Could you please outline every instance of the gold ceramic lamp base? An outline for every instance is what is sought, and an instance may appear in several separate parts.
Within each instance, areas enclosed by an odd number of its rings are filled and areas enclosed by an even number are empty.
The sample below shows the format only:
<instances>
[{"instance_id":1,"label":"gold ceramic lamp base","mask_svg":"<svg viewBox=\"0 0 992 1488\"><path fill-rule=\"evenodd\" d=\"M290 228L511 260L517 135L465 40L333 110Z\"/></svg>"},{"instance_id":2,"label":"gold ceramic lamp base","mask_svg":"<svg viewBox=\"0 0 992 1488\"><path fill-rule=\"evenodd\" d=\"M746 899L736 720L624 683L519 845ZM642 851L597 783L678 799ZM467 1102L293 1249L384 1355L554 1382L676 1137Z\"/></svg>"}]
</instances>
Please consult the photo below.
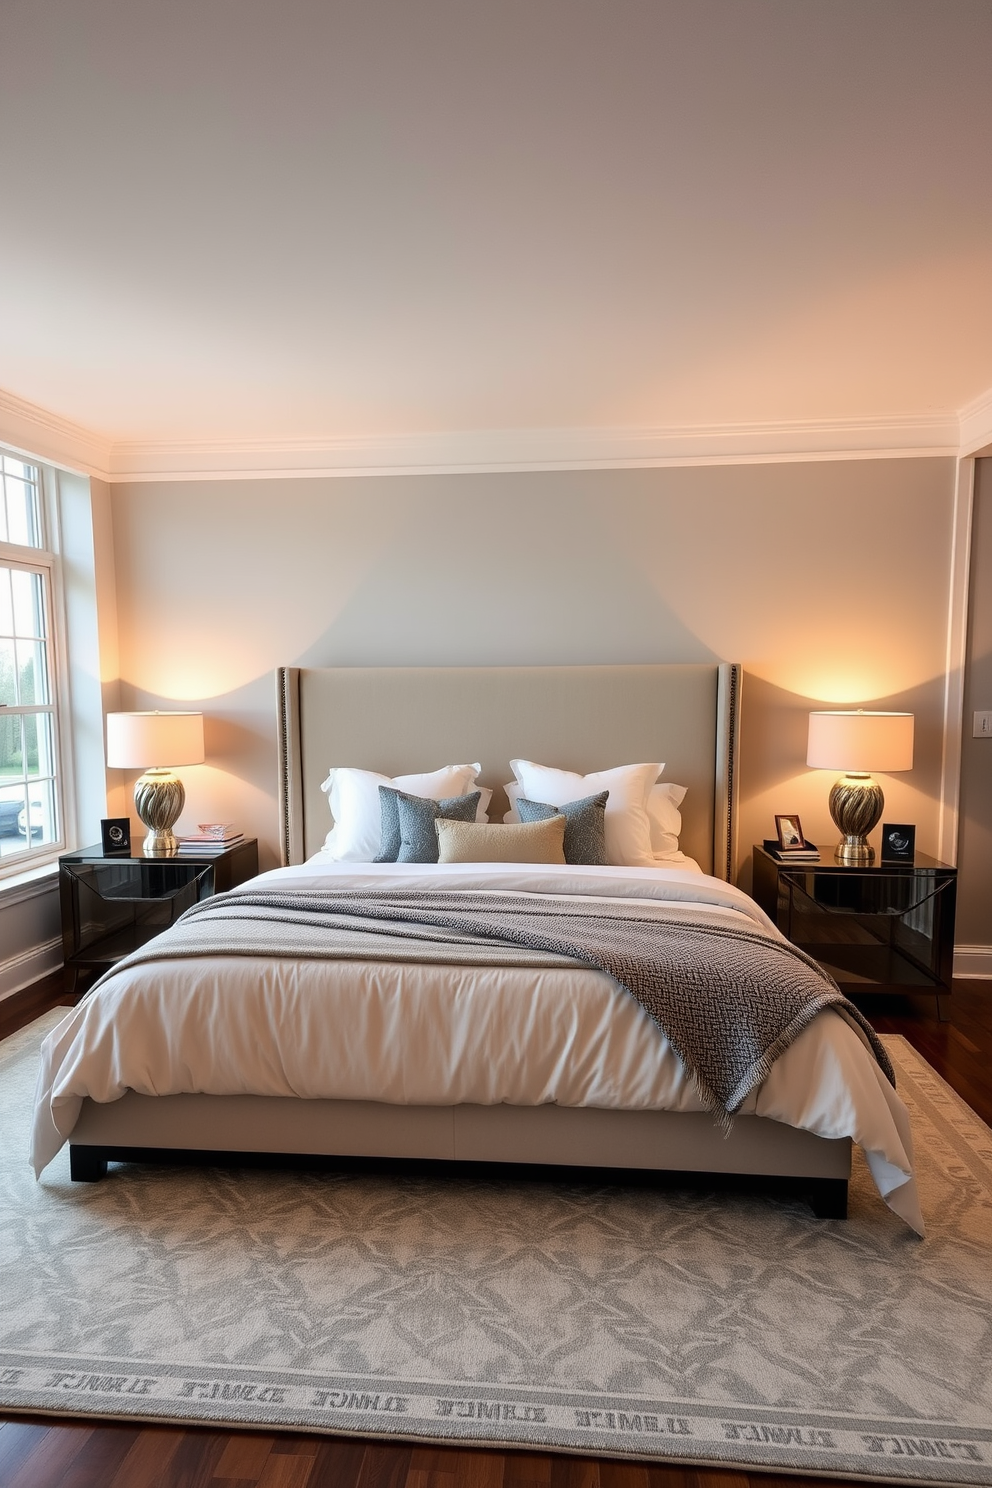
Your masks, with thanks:
<instances>
[{"instance_id":1,"label":"gold ceramic lamp base","mask_svg":"<svg viewBox=\"0 0 992 1488\"><path fill-rule=\"evenodd\" d=\"M182 811L185 801L185 791L182 783L173 770L162 768L148 769L136 782L134 797L137 813L141 821L149 830L143 844L143 851L145 856L174 856L178 851L179 843L172 830Z\"/></svg>"},{"instance_id":2,"label":"gold ceramic lamp base","mask_svg":"<svg viewBox=\"0 0 992 1488\"><path fill-rule=\"evenodd\" d=\"M843 839L835 849L835 861L840 864L868 866L874 862L875 851L866 838L881 818L884 806L884 796L881 788L869 773L848 772L834 784L829 797L830 814Z\"/></svg>"}]
</instances>

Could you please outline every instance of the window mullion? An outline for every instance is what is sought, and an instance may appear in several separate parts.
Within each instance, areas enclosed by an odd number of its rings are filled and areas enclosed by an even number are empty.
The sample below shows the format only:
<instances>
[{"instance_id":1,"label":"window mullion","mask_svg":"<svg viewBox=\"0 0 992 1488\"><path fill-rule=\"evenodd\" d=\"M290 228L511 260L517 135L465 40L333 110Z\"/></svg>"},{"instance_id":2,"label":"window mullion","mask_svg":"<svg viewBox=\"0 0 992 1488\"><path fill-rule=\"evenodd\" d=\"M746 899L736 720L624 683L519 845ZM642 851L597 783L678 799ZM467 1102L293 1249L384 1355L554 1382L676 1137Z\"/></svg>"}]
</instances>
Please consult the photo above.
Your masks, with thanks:
<instances>
[{"instance_id":1,"label":"window mullion","mask_svg":"<svg viewBox=\"0 0 992 1488\"><path fill-rule=\"evenodd\" d=\"M71 768L61 716L67 705L66 640L62 612L63 597L58 549L58 489L54 471L0 451L6 533L0 528L0 567L13 574L34 575L32 580L14 579L9 627L14 675L14 701L0 708L0 878L29 865L53 860L65 845L67 814L66 784L71 784ZM26 695L47 701L24 701L24 691L29 685L34 690ZM11 530L25 542L9 541Z\"/></svg>"}]
</instances>

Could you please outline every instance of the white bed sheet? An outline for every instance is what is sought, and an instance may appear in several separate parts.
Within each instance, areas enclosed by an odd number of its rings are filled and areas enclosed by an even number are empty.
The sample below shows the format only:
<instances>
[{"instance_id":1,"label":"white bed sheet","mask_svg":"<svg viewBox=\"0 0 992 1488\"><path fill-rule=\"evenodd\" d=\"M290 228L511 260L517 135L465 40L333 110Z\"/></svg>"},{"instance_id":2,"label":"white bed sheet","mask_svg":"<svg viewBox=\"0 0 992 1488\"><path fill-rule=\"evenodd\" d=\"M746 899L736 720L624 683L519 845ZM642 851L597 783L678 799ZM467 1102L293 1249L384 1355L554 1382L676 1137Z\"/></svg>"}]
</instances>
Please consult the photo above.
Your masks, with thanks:
<instances>
[{"instance_id":1,"label":"white bed sheet","mask_svg":"<svg viewBox=\"0 0 992 1488\"><path fill-rule=\"evenodd\" d=\"M603 973L582 966L511 967L205 957L116 968L44 1041L37 1095L32 1160L38 1175L70 1136L85 1097L113 1102L130 1089L142 1094L246 1094L381 1101L414 1105L547 1103L632 1110L702 1110L679 1057L637 1002ZM919 1233L924 1232L912 1170L912 1141L906 1109L854 1028L826 1010L793 1043L742 1109L829 1137L851 1136L863 1149L882 1197ZM674 901L746 919L775 939L780 934L756 903L738 889L684 865L670 869L587 868L552 865L342 865L319 854L303 866L265 873L244 886L437 888Z\"/></svg>"}]
</instances>

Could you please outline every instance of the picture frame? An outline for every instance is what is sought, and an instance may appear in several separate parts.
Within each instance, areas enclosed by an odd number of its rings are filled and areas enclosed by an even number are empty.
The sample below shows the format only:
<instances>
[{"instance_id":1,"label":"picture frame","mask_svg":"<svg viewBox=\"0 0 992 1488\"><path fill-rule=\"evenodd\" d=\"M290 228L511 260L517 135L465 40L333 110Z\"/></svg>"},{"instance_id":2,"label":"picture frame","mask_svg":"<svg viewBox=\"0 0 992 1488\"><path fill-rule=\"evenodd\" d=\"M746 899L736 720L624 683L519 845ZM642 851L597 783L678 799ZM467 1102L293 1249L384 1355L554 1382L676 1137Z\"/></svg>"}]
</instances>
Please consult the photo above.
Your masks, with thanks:
<instances>
[{"instance_id":1,"label":"picture frame","mask_svg":"<svg viewBox=\"0 0 992 1488\"><path fill-rule=\"evenodd\" d=\"M110 818L101 820L101 833L103 853L108 856L130 854L131 849L130 834L130 818Z\"/></svg>"},{"instance_id":2,"label":"picture frame","mask_svg":"<svg viewBox=\"0 0 992 1488\"><path fill-rule=\"evenodd\" d=\"M776 830L779 847L784 850L802 848L806 848L806 841L803 833L799 816L795 814L775 814L775 820Z\"/></svg>"},{"instance_id":3,"label":"picture frame","mask_svg":"<svg viewBox=\"0 0 992 1488\"><path fill-rule=\"evenodd\" d=\"M881 862L886 863L912 862L915 858L915 825L907 824L883 824L881 840Z\"/></svg>"}]
</instances>

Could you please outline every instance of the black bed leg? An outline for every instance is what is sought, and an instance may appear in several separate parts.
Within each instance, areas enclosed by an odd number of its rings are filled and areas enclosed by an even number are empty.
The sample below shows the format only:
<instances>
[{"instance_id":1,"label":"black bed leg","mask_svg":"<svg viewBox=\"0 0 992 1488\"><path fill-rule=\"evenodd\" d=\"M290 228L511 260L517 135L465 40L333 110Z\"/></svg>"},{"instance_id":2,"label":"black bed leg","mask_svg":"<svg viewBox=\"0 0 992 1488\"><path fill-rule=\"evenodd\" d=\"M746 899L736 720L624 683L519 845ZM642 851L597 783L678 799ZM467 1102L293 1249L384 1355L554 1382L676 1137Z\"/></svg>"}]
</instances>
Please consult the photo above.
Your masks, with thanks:
<instances>
[{"instance_id":1,"label":"black bed leg","mask_svg":"<svg viewBox=\"0 0 992 1488\"><path fill-rule=\"evenodd\" d=\"M824 1219L846 1219L848 1214L848 1181L844 1179L818 1179L811 1182L808 1200L815 1216Z\"/></svg>"},{"instance_id":2,"label":"black bed leg","mask_svg":"<svg viewBox=\"0 0 992 1488\"><path fill-rule=\"evenodd\" d=\"M106 1176L108 1167L107 1159L103 1156L101 1148L70 1144L70 1177L73 1182L98 1182Z\"/></svg>"}]
</instances>

